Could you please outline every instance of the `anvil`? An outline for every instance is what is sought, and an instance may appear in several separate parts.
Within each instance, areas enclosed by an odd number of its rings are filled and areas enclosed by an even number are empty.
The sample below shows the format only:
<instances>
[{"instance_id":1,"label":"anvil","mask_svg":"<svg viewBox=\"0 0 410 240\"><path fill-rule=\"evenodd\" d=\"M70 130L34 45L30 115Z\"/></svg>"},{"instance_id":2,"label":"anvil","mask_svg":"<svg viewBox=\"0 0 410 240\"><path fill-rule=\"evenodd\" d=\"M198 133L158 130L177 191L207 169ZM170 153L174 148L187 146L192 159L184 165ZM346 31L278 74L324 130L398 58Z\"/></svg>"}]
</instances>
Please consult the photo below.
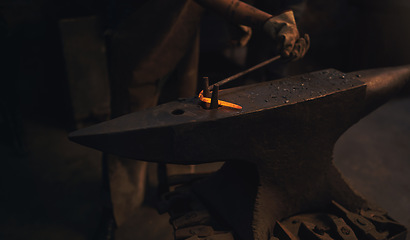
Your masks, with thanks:
<instances>
[{"instance_id":1,"label":"anvil","mask_svg":"<svg viewBox=\"0 0 410 240\"><path fill-rule=\"evenodd\" d=\"M93 126L73 132L69 137L72 141L112 154L145 161L180 164L195 164L225 161L230 162L216 177L203 185L199 184L197 192L209 203L219 211L219 215L227 221L242 239L250 239L265 240L270 238L277 221L302 212L325 211L334 201L351 211L358 211L371 205L350 188L334 165L332 159L334 145L338 139L348 128L389 99L406 85L410 79L410 66L360 71L346 74L334 69L328 69L296 76L250 85L226 89L219 92L220 99L241 105L241 110L222 107L209 110L200 106L198 98L184 99L168 103L143 111L133 113ZM246 181L240 178L247 170L245 166L254 166L257 180L254 194L235 193L235 183ZM224 178L224 172L228 174L233 171L240 172L237 178ZM225 191L231 193L219 196L211 193L221 193ZM240 201L236 204L228 204L233 201Z\"/></svg>"}]
</instances>

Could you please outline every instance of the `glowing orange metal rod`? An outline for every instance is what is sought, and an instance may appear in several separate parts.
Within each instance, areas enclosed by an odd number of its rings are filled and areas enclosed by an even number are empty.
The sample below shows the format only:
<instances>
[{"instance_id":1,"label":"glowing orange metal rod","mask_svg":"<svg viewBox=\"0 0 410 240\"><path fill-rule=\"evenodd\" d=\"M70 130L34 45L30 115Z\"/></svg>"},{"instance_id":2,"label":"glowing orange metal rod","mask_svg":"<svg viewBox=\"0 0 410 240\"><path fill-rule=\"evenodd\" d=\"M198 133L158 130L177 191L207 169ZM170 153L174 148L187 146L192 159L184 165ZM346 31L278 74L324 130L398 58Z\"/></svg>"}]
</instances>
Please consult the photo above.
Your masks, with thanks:
<instances>
[{"instance_id":1,"label":"glowing orange metal rod","mask_svg":"<svg viewBox=\"0 0 410 240\"><path fill-rule=\"evenodd\" d=\"M243 108L239 105L232 103L226 101L218 100L218 105L219 105L236 109L241 109ZM203 95L203 91L201 91L198 96L200 100L201 101L207 103L211 103L211 98L205 97Z\"/></svg>"}]
</instances>

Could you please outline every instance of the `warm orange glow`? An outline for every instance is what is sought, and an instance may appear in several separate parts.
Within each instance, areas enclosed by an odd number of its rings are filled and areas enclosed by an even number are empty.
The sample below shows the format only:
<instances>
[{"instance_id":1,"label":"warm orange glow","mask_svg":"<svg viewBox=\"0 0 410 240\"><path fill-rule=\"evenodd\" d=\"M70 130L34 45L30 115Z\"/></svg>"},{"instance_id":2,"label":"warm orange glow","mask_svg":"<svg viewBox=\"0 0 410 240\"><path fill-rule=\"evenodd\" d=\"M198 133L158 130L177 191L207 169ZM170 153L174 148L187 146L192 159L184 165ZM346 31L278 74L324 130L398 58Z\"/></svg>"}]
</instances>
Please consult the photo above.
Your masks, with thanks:
<instances>
[{"instance_id":1,"label":"warm orange glow","mask_svg":"<svg viewBox=\"0 0 410 240\"><path fill-rule=\"evenodd\" d=\"M232 108L237 109L241 109L243 108L239 105L232 103L220 100L218 100L218 105L219 105ZM201 91L198 96L200 100L201 101L207 103L211 103L211 98L205 97L203 95L203 91Z\"/></svg>"}]
</instances>

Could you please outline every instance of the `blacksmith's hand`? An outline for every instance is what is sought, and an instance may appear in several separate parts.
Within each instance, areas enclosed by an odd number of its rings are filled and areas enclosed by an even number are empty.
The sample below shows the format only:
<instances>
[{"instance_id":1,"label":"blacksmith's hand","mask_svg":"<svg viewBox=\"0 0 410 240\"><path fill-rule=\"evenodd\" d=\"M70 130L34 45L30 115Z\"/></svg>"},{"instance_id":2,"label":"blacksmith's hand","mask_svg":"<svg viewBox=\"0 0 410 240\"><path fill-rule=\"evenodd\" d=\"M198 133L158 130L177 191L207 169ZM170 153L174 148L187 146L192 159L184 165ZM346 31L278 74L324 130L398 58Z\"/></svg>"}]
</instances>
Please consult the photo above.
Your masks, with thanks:
<instances>
[{"instance_id":1,"label":"blacksmith's hand","mask_svg":"<svg viewBox=\"0 0 410 240\"><path fill-rule=\"evenodd\" d=\"M263 26L264 31L273 39L277 41L279 45L280 53L284 59L298 60L304 56L308 50L310 45L310 39L308 34L306 34L302 37L299 36L299 34L293 13L294 12L290 10L278 15L274 16L267 20Z\"/></svg>"}]
</instances>

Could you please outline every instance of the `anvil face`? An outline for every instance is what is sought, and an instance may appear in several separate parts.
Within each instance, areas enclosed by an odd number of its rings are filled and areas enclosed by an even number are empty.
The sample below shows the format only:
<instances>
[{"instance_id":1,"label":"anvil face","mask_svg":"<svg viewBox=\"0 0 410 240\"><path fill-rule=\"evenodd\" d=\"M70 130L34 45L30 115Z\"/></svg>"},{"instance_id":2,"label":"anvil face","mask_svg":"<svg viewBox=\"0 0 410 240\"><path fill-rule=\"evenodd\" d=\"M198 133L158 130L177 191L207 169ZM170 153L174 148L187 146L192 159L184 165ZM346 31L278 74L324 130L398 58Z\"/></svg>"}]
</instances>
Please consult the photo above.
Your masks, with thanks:
<instances>
[{"instance_id":1,"label":"anvil face","mask_svg":"<svg viewBox=\"0 0 410 240\"><path fill-rule=\"evenodd\" d=\"M340 107L347 108L351 105L359 104L363 101L365 93L365 84L358 80L356 76L343 73L333 69L329 69L308 74L224 90L220 90L220 99L241 105L243 109L239 110L223 107L211 110L203 109L198 103L197 98L183 100L167 103L148 110L133 113L84 129L79 130L70 134L70 139L81 144L109 153L140 160L175 163L190 164L238 159L252 158L252 151L247 151L244 146L252 150L252 144L262 145L267 144L266 134L270 132L272 136L280 134L277 129L272 133L272 129L277 128L290 121L297 124L312 120L316 117L308 115L329 107L332 102L337 104L333 107L340 112ZM347 120L350 124L350 114ZM295 123L294 118L300 119ZM301 126L294 126L295 130ZM284 118L288 115L289 119Z\"/></svg>"}]
</instances>

